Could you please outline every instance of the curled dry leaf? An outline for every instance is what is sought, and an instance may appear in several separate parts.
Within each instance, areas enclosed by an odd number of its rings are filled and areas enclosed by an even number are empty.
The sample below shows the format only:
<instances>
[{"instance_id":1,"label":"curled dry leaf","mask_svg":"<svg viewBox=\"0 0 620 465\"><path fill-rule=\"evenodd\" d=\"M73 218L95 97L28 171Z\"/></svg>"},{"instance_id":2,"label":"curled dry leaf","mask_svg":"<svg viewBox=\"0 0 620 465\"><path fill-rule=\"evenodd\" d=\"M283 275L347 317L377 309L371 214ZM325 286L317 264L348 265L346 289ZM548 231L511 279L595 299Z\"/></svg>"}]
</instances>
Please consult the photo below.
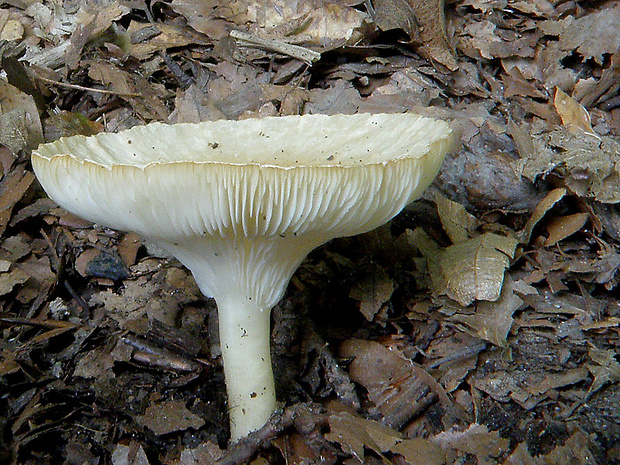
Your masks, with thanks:
<instances>
[{"instance_id":1,"label":"curled dry leaf","mask_svg":"<svg viewBox=\"0 0 620 465\"><path fill-rule=\"evenodd\" d=\"M564 239L581 230L589 219L589 213L575 213L575 214L557 217L552 219L547 226L548 237L547 238L544 245L547 247L552 246Z\"/></svg>"},{"instance_id":2,"label":"curled dry leaf","mask_svg":"<svg viewBox=\"0 0 620 465\"><path fill-rule=\"evenodd\" d=\"M583 132L598 137L592 128L590 115L586 109L578 102L556 86L554 98L554 106L560 117L564 126L573 134L578 135Z\"/></svg>"},{"instance_id":3,"label":"curled dry leaf","mask_svg":"<svg viewBox=\"0 0 620 465\"><path fill-rule=\"evenodd\" d=\"M518 234L519 240L523 243L529 243L533 229L552 207L566 195L566 188L556 188L548 193L535 208L522 230Z\"/></svg>"}]
</instances>

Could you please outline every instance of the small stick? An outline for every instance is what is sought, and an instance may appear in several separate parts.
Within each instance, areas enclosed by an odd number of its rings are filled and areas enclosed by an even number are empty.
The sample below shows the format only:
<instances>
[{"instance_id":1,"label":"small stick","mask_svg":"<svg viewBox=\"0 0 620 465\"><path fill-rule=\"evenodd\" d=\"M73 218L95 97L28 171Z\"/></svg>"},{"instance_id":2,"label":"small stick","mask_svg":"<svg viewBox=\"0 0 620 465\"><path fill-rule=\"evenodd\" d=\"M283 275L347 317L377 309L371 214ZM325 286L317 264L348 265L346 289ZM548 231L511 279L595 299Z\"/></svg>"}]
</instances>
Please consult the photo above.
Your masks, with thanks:
<instances>
[{"instance_id":1,"label":"small stick","mask_svg":"<svg viewBox=\"0 0 620 465\"><path fill-rule=\"evenodd\" d=\"M241 31L233 30L229 33L231 37L247 46L254 46L258 48L283 54L307 63L311 64L317 61L321 58L321 54L310 49L295 45L288 44L284 42L273 39L262 38Z\"/></svg>"},{"instance_id":2,"label":"small stick","mask_svg":"<svg viewBox=\"0 0 620 465\"><path fill-rule=\"evenodd\" d=\"M40 76L35 76L36 79L58 86L76 90L98 92L98 93L114 95L126 97L139 97L141 94L131 93L126 93L94 88L87 87L74 84L65 83L51 79Z\"/></svg>"}]
</instances>

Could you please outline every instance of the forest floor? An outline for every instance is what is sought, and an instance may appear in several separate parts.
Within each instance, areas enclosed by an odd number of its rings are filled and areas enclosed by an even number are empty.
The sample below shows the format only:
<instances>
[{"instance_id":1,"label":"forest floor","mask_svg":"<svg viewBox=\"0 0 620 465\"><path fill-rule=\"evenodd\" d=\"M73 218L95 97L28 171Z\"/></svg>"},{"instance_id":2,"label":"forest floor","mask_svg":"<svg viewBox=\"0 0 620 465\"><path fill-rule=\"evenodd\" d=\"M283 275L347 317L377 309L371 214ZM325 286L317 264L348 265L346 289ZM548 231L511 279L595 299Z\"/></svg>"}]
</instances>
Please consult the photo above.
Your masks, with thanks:
<instances>
[{"instance_id":1,"label":"forest floor","mask_svg":"<svg viewBox=\"0 0 620 465\"><path fill-rule=\"evenodd\" d=\"M8 0L0 10L0 463L93 465L304 464L620 464L620 273L620 2L556 0L374 0L280 0L64 1ZM284 299L273 311L272 347L281 412L250 440L229 447L225 394L218 346L215 303L201 295L187 270L135 235L91 225L59 208L45 196L32 171L29 155L40 143L68 135L118 131L153 121L173 123L297 114L416 112L451 122L462 143L447 158L433 187L389 224L363 236L335 240L311 253L292 279Z\"/></svg>"}]
</instances>

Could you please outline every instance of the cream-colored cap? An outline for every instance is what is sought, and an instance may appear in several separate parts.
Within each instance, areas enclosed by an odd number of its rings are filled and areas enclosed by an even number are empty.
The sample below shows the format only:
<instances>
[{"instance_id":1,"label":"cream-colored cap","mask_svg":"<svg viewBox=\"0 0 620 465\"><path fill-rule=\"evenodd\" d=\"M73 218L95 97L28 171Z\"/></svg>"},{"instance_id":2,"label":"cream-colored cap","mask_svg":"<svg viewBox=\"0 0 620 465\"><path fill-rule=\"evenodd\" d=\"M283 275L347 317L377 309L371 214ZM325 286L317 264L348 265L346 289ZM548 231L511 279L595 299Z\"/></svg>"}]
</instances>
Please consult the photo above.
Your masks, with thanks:
<instances>
[{"instance_id":1,"label":"cream-colored cap","mask_svg":"<svg viewBox=\"0 0 620 465\"><path fill-rule=\"evenodd\" d=\"M104 133L89 137L75 136L40 146L32 155L32 164L40 183L52 199L70 212L104 226L133 231L160 242L170 250L185 241L202 243L206 240L286 242L289 249L308 240L308 245L298 245L305 253L331 238L354 235L368 231L388 221L406 205L418 197L434 178L452 141L448 123L412 114L359 114L355 115L309 115L171 125L154 123L117 133ZM171 251L192 270L190 252ZM204 283L199 283L204 292L212 296L218 292ZM279 291L268 299L272 305L280 295Z\"/></svg>"}]
</instances>

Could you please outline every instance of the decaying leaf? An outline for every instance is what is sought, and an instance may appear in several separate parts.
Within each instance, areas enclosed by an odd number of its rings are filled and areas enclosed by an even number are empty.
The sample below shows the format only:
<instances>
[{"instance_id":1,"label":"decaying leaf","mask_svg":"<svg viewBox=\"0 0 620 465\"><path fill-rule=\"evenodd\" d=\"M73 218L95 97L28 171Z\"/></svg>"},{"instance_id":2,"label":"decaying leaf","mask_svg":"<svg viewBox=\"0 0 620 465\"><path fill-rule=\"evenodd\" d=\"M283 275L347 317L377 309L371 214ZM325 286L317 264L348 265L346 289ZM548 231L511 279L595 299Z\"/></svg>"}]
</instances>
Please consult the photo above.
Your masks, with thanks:
<instances>
[{"instance_id":1,"label":"decaying leaf","mask_svg":"<svg viewBox=\"0 0 620 465\"><path fill-rule=\"evenodd\" d=\"M364 448L369 448L382 457L384 453L401 440L401 435L396 431L376 421L364 419L356 415L344 412L331 414L329 418L330 432L324 436L330 441L339 443L345 452L356 458L360 463L364 463Z\"/></svg>"},{"instance_id":2,"label":"decaying leaf","mask_svg":"<svg viewBox=\"0 0 620 465\"><path fill-rule=\"evenodd\" d=\"M593 363L588 365L588 368L594 377L595 377L588 391L589 395L593 394L599 390L605 385L609 383L616 383L620 381L620 364L616 359L617 353L613 350L605 350L594 348L589 350L589 356Z\"/></svg>"},{"instance_id":3,"label":"decaying leaf","mask_svg":"<svg viewBox=\"0 0 620 465\"><path fill-rule=\"evenodd\" d=\"M249 32L263 38L278 38L288 43L319 47L322 51L347 44L354 44L362 37L361 31L368 16L363 12L339 2L330 2L322 0L293 2L293 3L280 0L263 0L259 1L239 0L227 4L211 1L175 0L171 3L173 9L186 17L193 28L213 38L221 38L227 34L226 21L239 27L249 29Z\"/></svg>"},{"instance_id":4,"label":"decaying leaf","mask_svg":"<svg viewBox=\"0 0 620 465\"><path fill-rule=\"evenodd\" d=\"M516 239L491 233L485 234L451 246L444 250L439 260L439 265L447 286L447 295L465 307L475 300L495 301L499 298L504 280L504 273L514 255L518 243Z\"/></svg>"},{"instance_id":5,"label":"decaying leaf","mask_svg":"<svg viewBox=\"0 0 620 465\"><path fill-rule=\"evenodd\" d=\"M611 2L608 7L576 19L572 15L560 20L555 20L544 22L541 27L545 34L559 36L559 46L561 50L568 52L576 51L586 59L593 58L597 63L602 64L604 59L604 55L616 53L620 48L620 30L617 26L620 22L620 5Z\"/></svg>"},{"instance_id":6,"label":"decaying leaf","mask_svg":"<svg viewBox=\"0 0 620 465\"><path fill-rule=\"evenodd\" d=\"M563 177L568 188L581 197L590 197L604 203L620 203L620 143L613 138L605 136L594 136L583 132L579 135L572 134L567 128L561 126L555 128L550 131L532 136L535 149L535 154L531 157L524 157L514 163L515 170L533 180L539 177L545 177L552 171Z\"/></svg>"},{"instance_id":7,"label":"decaying leaf","mask_svg":"<svg viewBox=\"0 0 620 465\"><path fill-rule=\"evenodd\" d=\"M344 342L340 348L340 356L353 359L349 367L349 372L351 379L365 387L368 391L368 395L383 417L385 423L395 428L400 428L406 423L417 413L428 404L429 388L417 375L409 360L395 352L376 342L355 339L351 339Z\"/></svg>"},{"instance_id":8,"label":"decaying leaf","mask_svg":"<svg viewBox=\"0 0 620 465\"><path fill-rule=\"evenodd\" d=\"M142 445L132 440L128 445L121 443L116 445L111 457L112 465L150 465L147 455Z\"/></svg>"},{"instance_id":9,"label":"decaying leaf","mask_svg":"<svg viewBox=\"0 0 620 465\"><path fill-rule=\"evenodd\" d=\"M94 80L104 85L106 89L115 93L130 103L139 115L148 120L165 120L169 112L161 98L166 95L165 87L159 85L153 84L140 75L128 72L119 68L112 63L101 60L92 60L87 63L89 76Z\"/></svg>"},{"instance_id":10,"label":"decaying leaf","mask_svg":"<svg viewBox=\"0 0 620 465\"><path fill-rule=\"evenodd\" d=\"M395 288L394 282L388 275L382 267L376 267L365 279L352 288L349 294L350 297L359 301L360 311L368 321L372 321L386 302L388 302Z\"/></svg>"},{"instance_id":11,"label":"decaying leaf","mask_svg":"<svg viewBox=\"0 0 620 465\"><path fill-rule=\"evenodd\" d=\"M31 171L27 171L23 165L18 165L9 174L0 179L0 235L3 234L11 218L12 213L15 206L22 198L34 180L34 175Z\"/></svg>"},{"instance_id":12,"label":"decaying leaf","mask_svg":"<svg viewBox=\"0 0 620 465\"><path fill-rule=\"evenodd\" d=\"M458 313L451 317L452 320L466 324L473 332L478 337L488 341L498 346L503 347L507 346L507 337L513 322L512 314L523 305L523 300L515 294L511 279L506 279L499 298L489 302L478 302L475 306L474 312L470 315Z\"/></svg>"},{"instance_id":13,"label":"decaying leaf","mask_svg":"<svg viewBox=\"0 0 620 465\"><path fill-rule=\"evenodd\" d=\"M160 51L164 51L170 48L177 47L181 47L190 44L204 44L205 40L189 28L166 24L159 23L155 24L143 23L132 21L127 29L127 33L130 38L130 43L127 47L129 53L138 59L143 60Z\"/></svg>"},{"instance_id":14,"label":"decaying leaf","mask_svg":"<svg viewBox=\"0 0 620 465\"><path fill-rule=\"evenodd\" d=\"M148 428L157 435L162 435L190 428L197 429L204 425L205 421L202 418L188 410L184 401L169 400L171 401L155 402L148 407L143 415L136 417L136 420L142 425Z\"/></svg>"},{"instance_id":15,"label":"decaying leaf","mask_svg":"<svg viewBox=\"0 0 620 465\"><path fill-rule=\"evenodd\" d=\"M373 0L374 18L378 27L384 30L401 29L408 34L412 42L421 44L421 51L428 58L451 71L455 71L459 65L454 56L452 48L446 32L446 23L444 11L444 0L415 1L411 0Z\"/></svg>"},{"instance_id":16,"label":"decaying leaf","mask_svg":"<svg viewBox=\"0 0 620 465\"><path fill-rule=\"evenodd\" d=\"M385 463L389 463L383 453L401 454L410 465L440 465L445 463L446 456L441 447L434 438L430 439L404 439L400 433L378 422L360 417L346 412L337 412L329 415L328 420L331 431L325 435L326 439L338 443L345 452L353 456L357 463L368 463L365 457L365 448L371 450L381 457Z\"/></svg>"},{"instance_id":17,"label":"decaying leaf","mask_svg":"<svg viewBox=\"0 0 620 465\"><path fill-rule=\"evenodd\" d=\"M43 141L43 133L38 111L34 100L32 96L26 94L2 79L0 79L0 144L5 145L16 155L20 150L28 148L33 149Z\"/></svg>"},{"instance_id":18,"label":"decaying leaf","mask_svg":"<svg viewBox=\"0 0 620 465\"><path fill-rule=\"evenodd\" d=\"M16 268L10 271L0 272L0 296L3 296L7 294L12 291L15 286L25 283L29 278L28 274L18 268Z\"/></svg>"},{"instance_id":19,"label":"decaying leaf","mask_svg":"<svg viewBox=\"0 0 620 465\"><path fill-rule=\"evenodd\" d=\"M452 449L461 452L472 454L477 457L478 463L488 463L487 459L499 457L506 448L508 444L508 440L501 437L498 432L488 430L487 426L479 424L473 424L463 431L454 430L444 432L437 435L431 440L445 449Z\"/></svg>"}]
</instances>

